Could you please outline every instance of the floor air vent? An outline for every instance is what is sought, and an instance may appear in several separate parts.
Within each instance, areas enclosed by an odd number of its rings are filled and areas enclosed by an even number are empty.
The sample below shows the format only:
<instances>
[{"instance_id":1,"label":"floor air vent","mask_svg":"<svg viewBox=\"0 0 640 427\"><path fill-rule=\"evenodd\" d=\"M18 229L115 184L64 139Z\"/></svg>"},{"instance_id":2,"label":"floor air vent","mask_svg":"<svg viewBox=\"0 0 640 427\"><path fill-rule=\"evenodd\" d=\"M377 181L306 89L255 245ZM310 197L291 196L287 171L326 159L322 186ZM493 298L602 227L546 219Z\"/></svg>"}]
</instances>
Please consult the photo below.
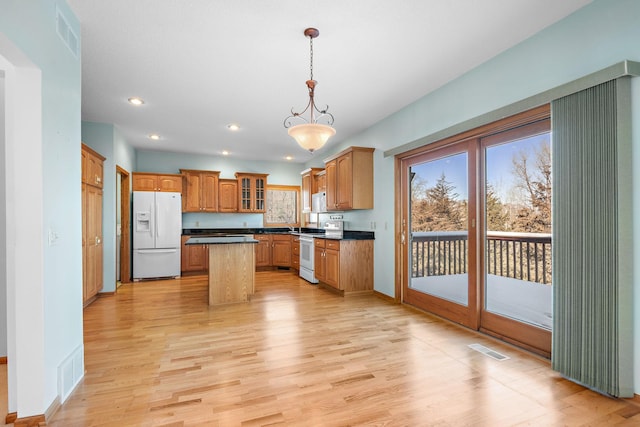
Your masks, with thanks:
<instances>
[{"instance_id":1,"label":"floor air vent","mask_svg":"<svg viewBox=\"0 0 640 427\"><path fill-rule=\"evenodd\" d=\"M468 345L468 347L479 352L484 354L494 359L499 361L503 361L509 359L509 357L502 354L498 352L484 346L480 344L472 344Z\"/></svg>"}]
</instances>

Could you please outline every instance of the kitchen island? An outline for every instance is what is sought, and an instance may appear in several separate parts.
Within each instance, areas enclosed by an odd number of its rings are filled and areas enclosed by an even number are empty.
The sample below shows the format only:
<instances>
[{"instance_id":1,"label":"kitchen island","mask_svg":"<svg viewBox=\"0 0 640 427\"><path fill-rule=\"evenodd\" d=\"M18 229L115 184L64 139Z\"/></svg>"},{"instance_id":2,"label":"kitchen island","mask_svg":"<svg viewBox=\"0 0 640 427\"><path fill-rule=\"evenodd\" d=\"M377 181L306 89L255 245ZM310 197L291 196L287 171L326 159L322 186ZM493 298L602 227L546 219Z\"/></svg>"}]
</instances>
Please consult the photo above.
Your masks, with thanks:
<instances>
[{"instance_id":1,"label":"kitchen island","mask_svg":"<svg viewBox=\"0 0 640 427\"><path fill-rule=\"evenodd\" d=\"M186 244L204 244L209 246L209 273L208 282L209 306L242 302L246 302L255 291L255 255L254 246L258 241L248 236L217 236L215 237L193 237L188 239Z\"/></svg>"}]
</instances>

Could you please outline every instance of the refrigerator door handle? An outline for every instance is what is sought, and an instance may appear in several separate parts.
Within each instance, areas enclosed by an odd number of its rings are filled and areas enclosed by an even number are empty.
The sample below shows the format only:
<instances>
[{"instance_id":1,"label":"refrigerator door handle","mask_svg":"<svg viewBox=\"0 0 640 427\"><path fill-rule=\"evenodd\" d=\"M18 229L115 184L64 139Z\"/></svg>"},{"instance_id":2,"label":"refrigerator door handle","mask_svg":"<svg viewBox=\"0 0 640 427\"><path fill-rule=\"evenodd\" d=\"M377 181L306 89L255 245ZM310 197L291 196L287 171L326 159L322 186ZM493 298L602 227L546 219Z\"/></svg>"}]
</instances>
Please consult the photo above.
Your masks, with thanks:
<instances>
[{"instance_id":1,"label":"refrigerator door handle","mask_svg":"<svg viewBox=\"0 0 640 427\"><path fill-rule=\"evenodd\" d=\"M135 251L142 254L153 253L174 253L178 250L175 248L170 248L166 249L138 249Z\"/></svg>"}]
</instances>

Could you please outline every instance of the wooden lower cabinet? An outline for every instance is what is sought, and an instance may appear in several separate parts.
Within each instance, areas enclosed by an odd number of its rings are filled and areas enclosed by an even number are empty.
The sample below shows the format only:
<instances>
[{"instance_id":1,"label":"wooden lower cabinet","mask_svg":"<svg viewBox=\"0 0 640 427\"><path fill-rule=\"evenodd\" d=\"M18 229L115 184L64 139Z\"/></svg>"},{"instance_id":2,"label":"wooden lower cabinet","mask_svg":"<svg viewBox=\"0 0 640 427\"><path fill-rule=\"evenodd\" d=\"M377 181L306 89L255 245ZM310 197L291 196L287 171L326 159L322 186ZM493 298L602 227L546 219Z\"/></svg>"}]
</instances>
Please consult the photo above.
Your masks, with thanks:
<instances>
[{"instance_id":1,"label":"wooden lower cabinet","mask_svg":"<svg viewBox=\"0 0 640 427\"><path fill-rule=\"evenodd\" d=\"M291 258L292 248L291 235L280 235L276 234L271 236L272 238L272 252L271 257L273 266L282 267L291 267Z\"/></svg>"},{"instance_id":2,"label":"wooden lower cabinet","mask_svg":"<svg viewBox=\"0 0 640 427\"><path fill-rule=\"evenodd\" d=\"M83 227L83 301L85 305L91 302L103 287L103 262L102 207L103 194L100 188L82 183Z\"/></svg>"},{"instance_id":3,"label":"wooden lower cabinet","mask_svg":"<svg viewBox=\"0 0 640 427\"><path fill-rule=\"evenodd\" d=\"M209 245L186 245L186 241L193 236L183 235L182 237L181 258L181 272L201 272L208 271L209 263Z\"/></svg>"},{"instance_id":4,"label":"wooden lower cabinet","mask_svg":"<svg viewBox=\"0 0 640 427\"><path fill-rule=\"evenodd\" d=\"M322 239L314 238L314 273L316 278L321 282L326 282L326 273L325 250L325 244L326 240Z\"/></svg>"},{"instance_id":5,"label":"wooden lower cabinet","mask_svg":"<svg viewBox=\"0 0 640 427\"><path fill-rule=\"evenodd\" d=\"M325 268L325 283L337 289L341 289L340 286L340 242L336 241L326 240L326 247L324 256Z\"/></svg>"},{"instance_id":6,"label":"wooden lower cabinet","mask_svg":"<svg viewBox=\"0 0 640 427\"><path fill-rule=\"evenodd\" d=\"M255 235L254 234L253 238L259 241L259 243L255 245L255 267L266 267L271 266L271 235L265 234Z\"/></svg>"},{"instance_id":7,"label":"wooden lower cabinet","mask_svg":"<svg viewBox=\"0 0 640 427\"><path fill-rule=\"evenodd\" d=\"M252 236L260 242L254 245L255 249L255 267L293 267L299 270L299 240L296 236L296 242L293 244L291 235L266 234L260 234ZM192 236L186 235L182 235L181 258L181 273L196 272L205 272L209 270L209 245L186 245L186 241ZM295 255L292 254L295 249Z\"/></svg>"},{"instance_id":8,"label":"wooden lower cabinet","mask_svg":"<svg viewBox=\"0 0 640 427\"><path fill-rule=\"evenodd\" d=\"M261 234L252 236L260 242L255 245L256 267L291 267L292 249L292 236L288 234Z\"/></svg>"},{"instance_id":9,"label":"wooden lower cabinet","mask_svg":"<svg viewBox=\"0 0 640 427\"><path fill-rule=\"evenodd\" d=\"M300 265L300 240L298 236L292 236L291 251L291 267L297 270L301 269L300 268L299 263Z\"/></svg>"},{"instance_id":10,"label":"wooden lower cabinet","mask_svg":"<svg viewBox=\"0 0 640 427\"><path fill-rule=\"evenodd\" d=\"M344 294L368 293L373 291L373 240L336 240L315 238L314 242L315 268L315 276L321 283L337 290Z\"/></svg>"}]
</instances>

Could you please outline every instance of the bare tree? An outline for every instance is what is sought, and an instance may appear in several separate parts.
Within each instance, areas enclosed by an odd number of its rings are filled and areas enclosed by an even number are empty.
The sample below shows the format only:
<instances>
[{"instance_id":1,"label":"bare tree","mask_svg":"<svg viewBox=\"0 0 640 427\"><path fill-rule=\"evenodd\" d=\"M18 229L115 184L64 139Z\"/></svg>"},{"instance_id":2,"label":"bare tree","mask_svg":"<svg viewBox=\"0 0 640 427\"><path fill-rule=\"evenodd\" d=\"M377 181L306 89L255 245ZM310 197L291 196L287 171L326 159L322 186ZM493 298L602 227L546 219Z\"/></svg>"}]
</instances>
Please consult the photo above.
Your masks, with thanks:
<instances>
[{"instance_id":1,"label":"bare tree","mask_svg":"<svg viewBox=\"0 0 640 427\"><path fill-rule=\"evenodd\" d=\"M516 183L515 187L523 196L522 200L523 204L518 209L515 217L512 221L513 231L551 233L551 199L552 195L551 176L551 152L549 140L541 142L534 150L532 162L529 153L521 151L513 157L512 162L513 166L512 171Z\"/></svg>"}]
</instances>

